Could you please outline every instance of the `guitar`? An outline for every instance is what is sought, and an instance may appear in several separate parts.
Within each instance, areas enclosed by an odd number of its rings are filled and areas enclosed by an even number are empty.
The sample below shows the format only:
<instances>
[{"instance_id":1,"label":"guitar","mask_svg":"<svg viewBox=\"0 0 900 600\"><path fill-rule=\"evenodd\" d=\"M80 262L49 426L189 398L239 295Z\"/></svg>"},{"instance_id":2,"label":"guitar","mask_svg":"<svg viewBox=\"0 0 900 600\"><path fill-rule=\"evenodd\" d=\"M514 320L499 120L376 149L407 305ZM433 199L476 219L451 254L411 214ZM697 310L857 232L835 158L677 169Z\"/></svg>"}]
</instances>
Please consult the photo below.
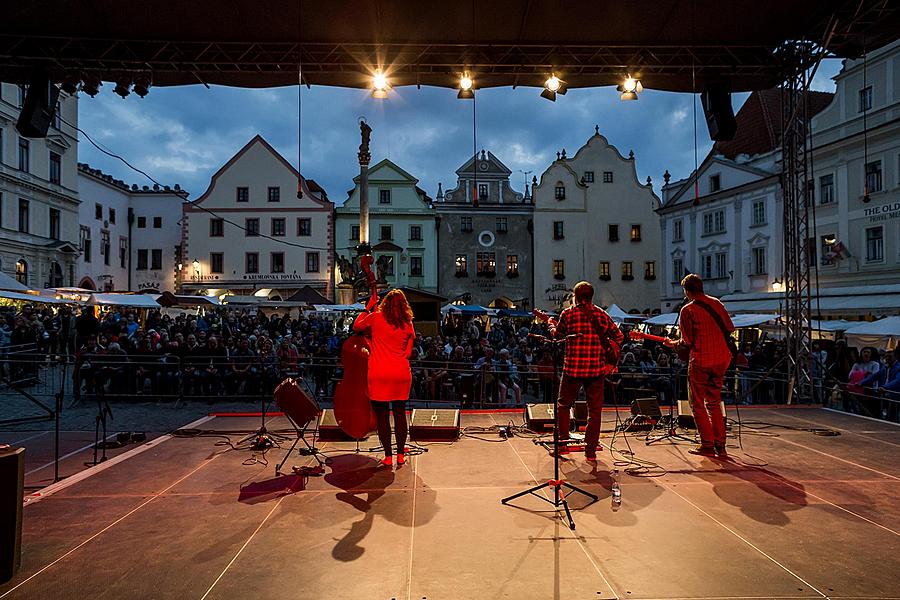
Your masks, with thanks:
<instances>
[{"instance_id":1,"label":"guitar","mask_svg":"<svg viewBox=\"0 0 900 600\"><path fill-rule=\"evenodd\" d=\"M653 341L664 344L670 341L672 341L671 338L644 333L634 330L633 330L628 333L630 339L634 341L645 340ZM675 346L676 353L679 359L685 362L689 361L690 354L690 350L685 344L679 344Z\"/></svg>"},{"instance_id":2,"label":"guitar","mask_svg":"<svg viewBox=\"0 0 900 600\"><path fill-rule=\"evenodd\" d=\"M343 368L343 378L337 384L334 395L334 412L338 426L352 439L363 439L372 431L376 429L375 415L367 388L368 357L370 350L367 338L363 335L352 335L343 343L341 351L341 361ZM377 303L377 288L375 276L371 268L374 260L371 254L360 257L360 268L364 272L371 295L366 307L374 307Z\"/></svg>"}]
</instances>

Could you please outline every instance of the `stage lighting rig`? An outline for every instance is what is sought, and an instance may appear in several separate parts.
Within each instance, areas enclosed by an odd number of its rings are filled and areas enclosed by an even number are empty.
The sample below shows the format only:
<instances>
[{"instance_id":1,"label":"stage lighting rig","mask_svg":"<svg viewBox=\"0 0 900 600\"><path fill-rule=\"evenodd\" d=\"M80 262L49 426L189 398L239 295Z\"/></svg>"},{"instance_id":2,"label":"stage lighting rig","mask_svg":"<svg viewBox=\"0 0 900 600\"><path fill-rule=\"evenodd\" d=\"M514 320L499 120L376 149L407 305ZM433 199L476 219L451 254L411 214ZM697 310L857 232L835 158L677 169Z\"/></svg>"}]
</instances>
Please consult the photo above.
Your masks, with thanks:
<instances>
[{"instance_id":1,"label":"stage lighting rig","mask_svg":"<svg viewBox=\"0 0 900 600\"><path fill-rule=\"evenodd\" d=\"M372 97L378 99L386 99L391 86L386 76L381 69L377 69L373 75L372 80Z\"/></svg>"},{"instance_id":2,"label":"stage lighting rig","mask_svg":"<svg viewBox=\"0 0 900 600\"><path fill-rule=\"evenodd\" d=\"M70 95L74 95L78 89L78 85L80 81L78 75L67 75L64 79L60 86L63 91Z\"/></svg>"},{"instance_id":3,"label":"stage lighting rig","mask_svg":"<svg viewBox=\"0 0 900 600\"><path fill-rule=\"evenodd\" d=\"M99 76L95 75L86 75L82 81L81 90L93 98L99 93L99 89L102 85L102 82Z\"/></svg>"},{"instance_id":4,"label":"stage lighting rig","mask_svg":"<svg viewBox=\"0 0 900 600\"><path fill-rule=\"evenodd\" d=\"M459 90L457 97L459 99L474 99L474 89L473 91L474 81L466 70L460 79Z\"/></svg>"},{"instance_id":5,"label":"stage lighting rig","mask_svg":"<svg viewBox=\"0 0 900 600\"><path fill-rule=\"evenodd\" d=\"M149 89L152 85L152 79L150 75L146 73L139 73L134 80L133 90L139 97L144 98L149 93Z\"/></svg>"},{"instance_id":6,"label":"stage lighting rig","mask_svg":"<svg viewBox=\"0 0 900 600\"><path fill-rule=\"evenodd\" d=\"M638 94L644 90L640 80L635 78L628 74L622 83L618 85L616 89L621 93L620 98L623 101L638 100Z\"/></svg>"},{"instance_id":7,"label":"stage lighting rig","mask_svg":"<svg viewBox=\"0 0 900 600\"><path fill-rule=\"evenodd\" d=\"M117 80L113 91L118 95L124 99L130 94L131 81L131 77L124 77Z\"/></svg>"},{"instance_id":8,"label":"stage lighting rig","mask_svg":"<svg viewBox=\"0 0 900 600\"><path fill-rule=\"evenodd\" d=\"M553 73L551 73L551 76L545 81L543 89L540 96L551 101L555 101L557 94L561 95L565 95L567 91L567 84Z\"/></svg>"}]
</instances>

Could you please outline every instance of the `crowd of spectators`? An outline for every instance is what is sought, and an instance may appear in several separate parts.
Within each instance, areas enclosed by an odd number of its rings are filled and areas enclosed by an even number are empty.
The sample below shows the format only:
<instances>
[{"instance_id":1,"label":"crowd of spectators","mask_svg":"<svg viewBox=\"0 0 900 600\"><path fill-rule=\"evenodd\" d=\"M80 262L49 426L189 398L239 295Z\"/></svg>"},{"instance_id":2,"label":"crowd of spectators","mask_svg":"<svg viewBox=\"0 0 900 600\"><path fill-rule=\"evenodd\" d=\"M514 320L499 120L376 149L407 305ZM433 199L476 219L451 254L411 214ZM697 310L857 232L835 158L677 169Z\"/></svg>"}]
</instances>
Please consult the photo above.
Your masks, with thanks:
<instances>
[{"instance_id":1,"label":"crowd of spectators","mask_svg":"<svg viewBox=\"0 0 900 600\"><path fill-rule=\"evenodd\" d=\"M75 310L65 307L57 311L26 306L21 311L0 313L0 376L14 381L36 376L36 364L60 357L71 365L74 395L97 393L126 397L149 396L220 397L268 395L287 376L302 377L319 400L328 401L341 374L339 356L342 342L348 336L353 315L308 313L295 318L224 306L199 315L187 313L174 315L123 308L110 310L96 317L93 309ZM527 401L552 402L556 389L553 347L543 339L547 325L530 319L463 317L451 314L444 319L436 336L417 335L412 356L414 400L445 401L464 405L521 405ZM848 411L897 420L897 403L881 400L900 400L900 365L894 352L880 353L874 348L855 349L842 341L812 343L812 387L816 401L835 404ZM664 406L683 394L686 365L669 349L653 342L625 343L618 373L607 383L607 403L628 403L636 397L656 395ZM782 403L788 395L788 363L783 342L743 343L726 383L726 392L742 404Z\"/></svg>"}]
</instances>

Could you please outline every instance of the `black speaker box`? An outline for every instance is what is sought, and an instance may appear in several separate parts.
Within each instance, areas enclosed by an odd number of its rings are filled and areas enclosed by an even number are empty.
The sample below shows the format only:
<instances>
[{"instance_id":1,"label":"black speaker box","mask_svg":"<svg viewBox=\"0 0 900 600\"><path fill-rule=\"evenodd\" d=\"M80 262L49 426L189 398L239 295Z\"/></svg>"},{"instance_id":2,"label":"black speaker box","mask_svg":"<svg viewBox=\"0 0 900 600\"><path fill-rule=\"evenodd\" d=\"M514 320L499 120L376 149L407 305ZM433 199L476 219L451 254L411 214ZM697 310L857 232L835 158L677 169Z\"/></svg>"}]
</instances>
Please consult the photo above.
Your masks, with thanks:
<instances>
[{"instance_id":1,"label":"black speaker box","mask_svg":"<svg viewBox=\"0 0 900 600\"><path fill-rule=\"evenodd\" d=\"M42 138L46 136L54 117L60 92L58 87L50 82L49 78L45 75L37 75L32 78L31 83L26 93L23 105L16 126L17 131L24 137L35 138Z\"/></svg>"},{"instance_id":2,"label":"black speaker box","mask_svg":"<svg viewBox=\"0 0 900 600\"><path fill-rule=\"evenodd\" d=\"M323 441L355 441L342 430L338 425L333 409L324 409L320 418L318 429L318 438Z\"/></svg>"},{"instance_id":3,"label":"black speaker box","mask_svg":"<svg viewBox=\"0 0 900 600\"><path fill-rule=\"evenodd\" d=\"M24 480L24 448L8 448L0 451L0 583L10 581L19 569L21 564L21 550Z\"/></svg>"},{"instance_id":4,"label":"black speaker box","mask_svg":"<svg viewBox=\"0 0 900 600\"><path fill-rule=\"evenodd\" d=\"M538 404L527 404L525 408L525 415L526 425L528 429L536 432L550 430L554 427L555 419L555 415L554 404L548 403L540 403Z\"/></svg>"},{"instance_id":5,"label":"black speaker box","mask_svg":"<svg viewBox=\"0 0 900 600\"><path fill-rule=\"evenodd\" d=\"M633 401L631 407L631 413L634 415L641 415L658 419L662 415L658 400L656 397L650 397L648 398L638 398Z\"/></svg>"},{"instance_id":6,"label":"black speaker box","mask_svg":"<svg viewBox=\"0 0 900 600\"><path fill-rule=\"evenodd\" d=\"M277 405L299 428L303 428L319 414L321 410L317 402L304 391L295 379L287 378L274 389L274 397Z\"/></svg>"},{"instance_id":7,"label":"black speaker box","mask_svg":"<svg viewBox=\"0 0 900 600\"><path fill-rule=\"evenodd\" d=\"M410 439L416 441L454 441L459 438L460 426L460 411L456 409L413 409L409 427Z\"/></svg>"},{"instance_id":8,"label":"black speaker box","mask_svg":"<svg viewBox=\"0 0 900 600\"><path fill-rule=\"evenodd\" d=\"M724 85L713 85L703 91L701 95L701 101L706 119L710 138L715 141L725 141L732 140L736 133L737 125L731 102L731 93L728 87Z\"/></svg>"}]
</instances>

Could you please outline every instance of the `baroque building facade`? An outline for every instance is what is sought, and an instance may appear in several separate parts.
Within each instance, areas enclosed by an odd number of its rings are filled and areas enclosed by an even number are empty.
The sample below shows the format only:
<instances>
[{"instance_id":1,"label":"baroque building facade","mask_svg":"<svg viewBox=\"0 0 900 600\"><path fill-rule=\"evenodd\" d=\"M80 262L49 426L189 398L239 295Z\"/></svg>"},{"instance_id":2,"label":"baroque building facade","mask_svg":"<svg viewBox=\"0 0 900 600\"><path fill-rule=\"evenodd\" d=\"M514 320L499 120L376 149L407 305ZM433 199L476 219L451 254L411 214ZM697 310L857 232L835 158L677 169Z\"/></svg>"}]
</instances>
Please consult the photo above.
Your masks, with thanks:
<instances>
[{"instance_id":1,"label":"baroque building facade","mask_svg":"<svg viewBox=\"0 0 900 600\"><path fill-rule=\"evenodd\" d=\"M869 53L865 59L844 60L841 71L835 76L836 90L834 101L812 119L813 161L813 177L809 185L810 198L814 203L816 237L809 240L810 253L816 258L820 288L853 287L864 293L867 287L890 285L894 294L900 294L900 120L900 40ZM872 306L873 311L887 307Z\"/></svg>"},{"instance_id":2,"label":"baroque building facade","mask_svg":"<svg viewBox=\"0 0 900 600\"><path fill-rule=\"evenodd\" d=\"M438 269L438 293L451 301L497 308L528 310L534 306L532 291L532 224L533 207L529 193L515 192L510 183L511 172L493 153L483 150L456 170L457 186L444 192L440 183L435 205L437 225Z\"/></svg>"},{"instance_id":3,"label":"baroque building facade","mask_svg":"<svg viewBox=\"0 0 900 600\"><path fill-rule=\"evenodd\" d=\"M0 269L29 288L61 287L74 285L78 254L78 224L79 200L77 178L77 140L78 106L77 97L61 92L55 117L45 138L28 138L20 135L15 127L25 97L26 87L0 82L0 230Z\"/></svg>"},{"instance_id":4,"label":"baroque building facade","mask_svg":"<svg viewBox=\"0 0 900 600\"><path fill-rule=\"evenodd\" d=\"M751 93L736 115L737 131L734 140L717 142L695 172L682 180L671 181L667 170L662 191L662 206L657 210L660 219L661 255L660 295L662 312L673 312L684 297L679 281L688 273L697 273L704 279L706 291L715 296L733 300L735 296L777 293L783 278L782 195L780 179L781 167L780 141L781 90L773 89ZM831 102L832 94L810 91L807 100L814 115Z\"/></svg>"},{"instance_id":5,"label":"baroque building facade","mask_svg":"<svg viewBox=\"0 0 900 600\"><path fill-rule=\"evenodd\" d=\"M369 239L379 272L388 286L415 288L434 293L437 289L437 249L434 212L431 199L417 184L419 180L386 158L368 170L369 222ZM360 240L359 218L360 184L358 175L354 180L355 185L344 204L335 209L335 255L338 265L352 263L355 258L355 249ZM340 268L334 270L338 303L353 303L351 289L342 295L341 290L345 290L344 274Z\"/></svg>"},{"instance_id":6,"label":"baroque building facade","mask_svg":"<svg viewBox=\"0 0 900 600\"><path fill-rule=\"evenodd\" d=\"M109 291L113 290L175 292L177 288L181 255L181 228L182 206L186 193L177 185L170 187L128 185L123 181L83 163L78 163L78 185L81 202L79 213L79 243L80 253L75 281L77 286L85 289Z\"/></svg>"},{"instance_id":7,"label":"baroque building facade","mask_svg":"<svg viewBox=\"0 0 900 600\"><path fill-rule=\"evenodd\" d=\"M332 295L334 254L333 205L315 181L306 178L258 134L213 175L208 189L194 201L184 203L182 224L183 267L180 287L187 292L200 292L212 295L246 295L285 300L307 285L328 297Z\"/></svg>"},{"instance_id":8,"label":"baroque building facade","mask_svg":"<svg viewBox=\"0 0 900 600\"><path fill-rule=\"evenodd\" d=\"M595 286L595 303L605 307L615 304L627 312L647 314L658 308L657 264L659 253L658 219L654 211L660 205L650 182L643 184L638 181L633 154L626 158L595 129L594 135L570 158L564 149L541 176L534 188L534 294L536 305L543 309L558 310L576 282L584 279Z\"/></svg>"}]
</instances>

